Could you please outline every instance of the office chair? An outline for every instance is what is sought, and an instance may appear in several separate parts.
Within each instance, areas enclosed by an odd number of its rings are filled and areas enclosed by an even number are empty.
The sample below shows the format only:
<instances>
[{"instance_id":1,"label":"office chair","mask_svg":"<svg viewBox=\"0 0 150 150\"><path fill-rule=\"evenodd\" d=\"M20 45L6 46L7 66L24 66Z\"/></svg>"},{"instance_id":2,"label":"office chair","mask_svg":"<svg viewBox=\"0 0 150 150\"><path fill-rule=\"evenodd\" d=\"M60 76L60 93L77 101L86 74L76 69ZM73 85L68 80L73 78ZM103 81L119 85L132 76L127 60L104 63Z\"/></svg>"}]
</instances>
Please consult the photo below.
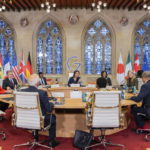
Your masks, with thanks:
<instances>
[{"instance_id":1,"label":"office chair","mask_svg":"<svg viewBox=\"0 0 150 150\"><path fill-rule=\"evenodd\" d=\"M27 143L16 145L13 146L13 150L17 147L26 146L30 146L30 149L28 150L32 150L34 148L32 147L38 146L50 149L52 150L53 149L45 145L41 144L42 143L38 141L38 130L44 130L44 131L49 129L51 127L49 126L48 126L44 128L44 118L42 115L42 114L39 101L39 96L37 92L15 92L14 95L14 113L12 117L12 124L16 127L25 129L32 130L33 136L34 136L34 140L33 142L29 141Z\"/></svg>"},{"instance_id":2,"label":"office chair","mask_svg":"<svg viewBox=\"0 0 150 150\"><path fill-rule=\"evenodd\" d=\"M1 128L0 129L0 135L2 135L2 140L5 140L6 139L6 135L4 130ZM4 114L5 116L5 112L4 112L0 110L0 122L2 120L3 116Z\"/></svg>"},{"instance_id":3,"label":"office chair","mask_svg":"<svg viewBox=\"0 0 150 150\"><path fill-rule=\"evenodd\" d=\"M145 133L146 131L145 140L145 141L149 142L149 138L148 138L150 135L150 128L146 129L138 129L136 130L137 134ZM143 114L139 114L139 115L144 117L145 118L149 121L150 121L150 116L147 116Z\"/></svg>"},{"instance_id":4,"label":"office chair","mask_svg":"<svg viewBox=\"0 0 150 150\"><path fill-rule=\"evenodd\" d=\"M87 120L88 118L87 124L88 122L88 127L90 128L90 132L93 133L94 130L100 130L101 132L101 136L99 136L99 141L97 141L98 143L92 145L85 148L85 150L96 146L103 145L106 150L108 150L107 145L118 146L122 147L123 150L125 150L125 149L124 145L118 144L114 144L110 141L106 140L105 136L105 132L107 129L111 129L118 128L122 125L123 125L123 121L121 112L120 97L120 91L94 91L94 97L92 103L91 111L91 115L90 116L88 111L88 113Z\"/></svg>"}]
</instances>

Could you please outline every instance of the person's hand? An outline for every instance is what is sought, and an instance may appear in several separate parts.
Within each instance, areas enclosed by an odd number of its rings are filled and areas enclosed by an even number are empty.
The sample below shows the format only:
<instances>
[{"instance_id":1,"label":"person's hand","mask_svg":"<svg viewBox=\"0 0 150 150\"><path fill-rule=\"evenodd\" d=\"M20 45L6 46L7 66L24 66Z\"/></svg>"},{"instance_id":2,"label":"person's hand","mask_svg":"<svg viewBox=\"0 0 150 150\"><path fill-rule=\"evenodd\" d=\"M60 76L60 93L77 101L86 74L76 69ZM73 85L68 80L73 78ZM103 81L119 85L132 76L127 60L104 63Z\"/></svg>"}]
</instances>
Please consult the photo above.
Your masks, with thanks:
<instances>
[{"instance_id":1,"label":"person's hand","mask_svg":"<svg viewBox=\"0 0 150 150\"><path fill-rule=\"evenodd\" d=\"M6 90L6 93L11 93L9 94L13 93L13 90L9 89L11 90Z\"/></svg>"},{"instance_id":2,"label":"person's hand","mask_svg":"<svg viewBox=\"0 0 150 150\"><path fill-rule=\"evenodd\" d=\"M80 80L79 78L78 83L81 83L81 79Z\"/></svg>"},{"instance_id":3,"label":"person's hand","mask_svg":"<svg viewBox=\"0 0 150 150\"><path fill-rule=\"evenodd\" d=\"M8 85L6 88L7 90L11 90L11 89Z\"/></svg>"}]
</instances>

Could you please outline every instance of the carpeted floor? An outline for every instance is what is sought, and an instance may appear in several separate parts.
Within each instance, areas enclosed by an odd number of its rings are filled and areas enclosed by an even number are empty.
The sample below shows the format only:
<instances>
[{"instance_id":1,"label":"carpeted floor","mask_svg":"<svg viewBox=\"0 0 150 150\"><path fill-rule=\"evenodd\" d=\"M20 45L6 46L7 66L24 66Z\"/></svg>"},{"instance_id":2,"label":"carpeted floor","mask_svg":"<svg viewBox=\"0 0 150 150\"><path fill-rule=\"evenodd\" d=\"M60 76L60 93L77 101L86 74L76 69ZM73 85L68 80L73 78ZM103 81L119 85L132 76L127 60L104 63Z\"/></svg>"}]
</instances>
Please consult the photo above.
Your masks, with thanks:
<instances>
[{"instance_id":1,"label":"carpeted floor","mask_svg":"<svg viewBox=\"0 0 150 150\"><path fill-rule=\"evenodd\" d=\"M150 148L150 142L146 142L144 139L144 134L138 135L134 132L129 129L120 132L106 137L110 140L115 143L124 144L125 146L125 150L146 150L146 148ZM6 120L4 120L0 122L0 128L4 128L6 132L7 136L7 139L4 141L3 142L0 138L0 147L2 147L2 150L12 150L12 148L14 144L19 144L24 143L29 140L27 139L32 139L32 137L31 133L30 133L25 130L21 129L17 129L13 127L10 125L10 121ZM78 150L72 146L73 140L73 138L56 138L62 143L57 147L53 149L56 150ZM115 147L109 147L109 150L121 150L121 148ZM96 147L91 150L104 150L104 148L102 147ZM28 147L23 147L21 148L16 148L16 150L28 150ZM45 136L41 136L40 134L40 139L43 140L48 138ZM41 148L37 147L34 149L39 150L46 150L45 148Z\"/></svg>"}]
</instances>

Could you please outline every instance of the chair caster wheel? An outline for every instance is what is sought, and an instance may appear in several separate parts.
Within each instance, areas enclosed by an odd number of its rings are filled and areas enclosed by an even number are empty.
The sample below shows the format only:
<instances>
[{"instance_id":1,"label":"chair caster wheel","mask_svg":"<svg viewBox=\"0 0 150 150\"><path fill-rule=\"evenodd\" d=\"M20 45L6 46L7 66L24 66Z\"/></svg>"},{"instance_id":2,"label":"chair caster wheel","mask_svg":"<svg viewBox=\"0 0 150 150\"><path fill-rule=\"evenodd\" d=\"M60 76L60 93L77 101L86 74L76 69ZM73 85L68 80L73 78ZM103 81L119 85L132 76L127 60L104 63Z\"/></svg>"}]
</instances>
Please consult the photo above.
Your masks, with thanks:
<instances>
[{"instance_id":1,"label":"chair caster wheel","mask_svg":"<svg viewBox=\"0 0 150 150\"><path fill-rule=\"evenodd\" d=\"M145 138L146 142L150 142L149 141L148 137Z\"/></svg>"},{"instance_id":2,"label":"chair caster wheel","mask_svg":"<svg viewBox=\"0 0 150 150\"><path fill-rule=\"evenodd\" d=\"M136 132L138 135L142 133L142 131L140 130L136 130Z\"/></svg>"},{"instance_id":3,"label":"chair caster wheel","mask_svg":"<svg viewBox=\"0 0 150 150\"><path fill-rule=\"evenodd\" d=\"M2 140L6 140L6 137L2 137Z\"/></svg>"}]
</instances>

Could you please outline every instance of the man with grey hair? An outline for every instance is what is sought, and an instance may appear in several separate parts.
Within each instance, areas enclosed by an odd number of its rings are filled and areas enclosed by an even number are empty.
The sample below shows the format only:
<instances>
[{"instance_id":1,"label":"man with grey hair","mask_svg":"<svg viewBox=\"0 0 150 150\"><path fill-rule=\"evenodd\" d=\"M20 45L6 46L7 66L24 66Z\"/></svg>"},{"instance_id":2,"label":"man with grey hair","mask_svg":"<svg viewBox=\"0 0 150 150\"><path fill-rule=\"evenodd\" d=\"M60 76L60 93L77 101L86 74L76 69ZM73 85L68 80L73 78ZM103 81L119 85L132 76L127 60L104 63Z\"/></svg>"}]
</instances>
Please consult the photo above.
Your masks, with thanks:
<instances>
[{"instance_id":1,"label":"man with grey hair","mask_svg":"<svg viewBox=\"0 0 150 150\"><path fill-rule=\"evenodd\" d=\"M150 118L150 71L145 71L144 73L143 71L142 78L144 84L141 87L141 89L138 95L136 96L131 97L132 100L136 102L138 102L142 101L142 105L143 106L139 107L136 106L132 108L132 112L134 116L136 123L137 128L146 129L145 123L145 119L148 118Z\"/></svg>"},{"instance_id":2,"label":"man with grey hair","mask_svg":"<svg viewBox=\"0 0 150 150\"><path fill-rule=\"evenodd\" d=\"M22 91L29 92L38 92L39 94L40 103L42 114L44 117L44 125L46 126L50 125L49 132L49 145L50 147L54 147L58 145L59 143L60 142L55 140L56 134L56 116L53 114L52 113L54 107L53 103L50 103L48 99L48 96L46 91L38 90L38 86L40 85L40 79L38 75L36 74L32 74L29 78L28 80L29 86L28 88L22 90ZM38 140L38 132L37 135L36 139Z\"/></svg>"}]
</instances>

